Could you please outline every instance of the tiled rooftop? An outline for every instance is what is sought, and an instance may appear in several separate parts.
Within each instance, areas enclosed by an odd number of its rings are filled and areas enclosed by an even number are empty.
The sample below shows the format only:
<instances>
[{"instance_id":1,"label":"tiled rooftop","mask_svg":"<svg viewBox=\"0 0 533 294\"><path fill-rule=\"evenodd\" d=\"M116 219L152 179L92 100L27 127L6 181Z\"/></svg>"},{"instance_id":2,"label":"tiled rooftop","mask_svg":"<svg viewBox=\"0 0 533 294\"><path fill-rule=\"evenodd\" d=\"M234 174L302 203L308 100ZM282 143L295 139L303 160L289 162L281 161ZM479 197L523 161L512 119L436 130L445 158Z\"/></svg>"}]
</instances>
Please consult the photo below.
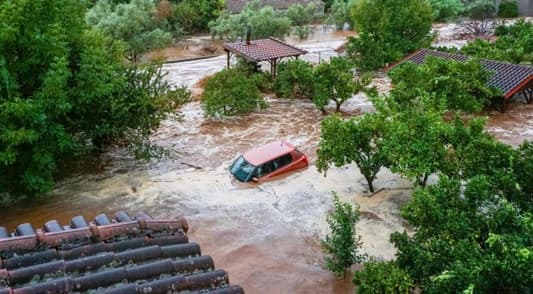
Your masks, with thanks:
<instances>
[{"instance_id":1,"label":"tiled rooftop","mask_svg":"<svg viewBox=\"0 0 533 294\"><path fill-rule=\"evenodd\" d=\"M201 254L200 245L189 241L187 235L188 225L185 219L154 219L142 212L133 218L124 212L118 212L112 221L104 214L97 215L92 222L88 222L81 216L74 217L69 225L62 226L55 220L48 221L41 229L34 229L31 223L20 224L13 233L0 226L0 294L36 293L114 293L118 294L139 293L245 293L241 287L229 285L228 274L222 270L216 270L212 258Z\"/></svg>"},{"instance_id":2,"label":"tiled rooftop","mask_svg":"<svg viewBox=\"0 0 533 294\"><path fill-rule=\"evenodd\" d=\"M533 81L533 67L524 65L520 65L490 60L482 59L481 62L485 69L494 73L488 82L487 85L496 87L501 90L507 100L510 98L516 93ZM418 64L420 64L424 62L427 56L431 56L463 62L469 60L471 57L464 55L447 53L438 51L422 49L407 57L398 64L409 61Z\"/></svg>"},{"instance_id":3,"label":"tiled rooftop","mask_svg":"<svg viewBox=\"0 0 533 294\"><path fill-rule=\"evenodd\" d=\"M271 37L267 39L252 40L249 45L244 41L224 44L225 49L243 57L250 61L256 62L280 58L287 57L299 56L307 53L307 51L295 47L275 38Z\"/></svg>"}]
</instances>

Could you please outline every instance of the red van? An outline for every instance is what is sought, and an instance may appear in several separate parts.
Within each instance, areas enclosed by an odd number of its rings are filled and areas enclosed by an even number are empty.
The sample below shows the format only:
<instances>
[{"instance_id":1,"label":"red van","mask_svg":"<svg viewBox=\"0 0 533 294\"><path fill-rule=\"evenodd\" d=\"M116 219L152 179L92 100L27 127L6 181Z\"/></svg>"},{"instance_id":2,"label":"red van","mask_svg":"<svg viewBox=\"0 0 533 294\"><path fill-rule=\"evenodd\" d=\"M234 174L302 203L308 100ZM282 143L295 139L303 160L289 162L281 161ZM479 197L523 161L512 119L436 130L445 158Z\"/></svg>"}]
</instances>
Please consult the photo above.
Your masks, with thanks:
<instances>
[{"instance_id":1,"label":"red van","mask_svg":"<svg viewBox=\"0 0 533 294\"><path fill-rule=\"evenodd\" d=\"M257 148L252 149L237 158L230 167L230 171L240 182L250 182L248 181L260 182L290 171L302 168L308 166L308 161L305 155L288 142L280 141L276 141Z\"/></svg>"}]
</instances>

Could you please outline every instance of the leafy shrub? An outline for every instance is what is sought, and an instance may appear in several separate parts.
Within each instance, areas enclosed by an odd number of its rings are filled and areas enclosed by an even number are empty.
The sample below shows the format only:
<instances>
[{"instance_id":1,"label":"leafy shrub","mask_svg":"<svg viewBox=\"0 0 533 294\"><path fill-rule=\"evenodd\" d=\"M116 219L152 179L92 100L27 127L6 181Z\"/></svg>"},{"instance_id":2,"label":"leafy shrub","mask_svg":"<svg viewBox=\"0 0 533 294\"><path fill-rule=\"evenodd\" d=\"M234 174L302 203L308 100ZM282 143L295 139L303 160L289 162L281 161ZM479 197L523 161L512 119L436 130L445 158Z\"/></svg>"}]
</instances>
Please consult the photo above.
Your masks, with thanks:
<instances>
[{"instance_id":1,"label":"leafy shrub","mask_svg":"<svg viewBox=\"0 0 533 294\"><path fill-rule=\"evenodd\" d=\"M361 245L358 237L356 237L355 225L359 218L358 208L348 203L342 203L336 194L333 195L334 205L334 211L328 216L327 221L331 231L322 242L323 248L326 255L326 267L337 276L344 275L347 269L349 269L352 265L363 261L365 257L357 252Z\"/></svg>"},{"instance_id":2,"label":"leafy shrub","mask_svg":"<svg viewBox=\"0 0 533 294\"><path fill-rule=\"evenodd\" d=\"M289 98L297 96L301 96L311 98L313 94L313 67L309 62L302 60L291 60L280 64L279 65L277 75L274 80L273 87L275 92L278 97Z\"/></svg>"},{"instance_id":3,"label":"leafy shrub","mask_svg":"<svg viewBox=\"0 0 533 294\"><path fill-rule=\"evenodd\" d=\"M504 0L506 1L501 2L498 8L498 17L505 18L510 18L517 17L519 14L517 1L516 0L512 1L508 0Z\"/></svg>"},{"instance_id":4,"label":"leafy shrub","mask_svg":"<svg viewBox=\"0 0 533 294\"><path fill-rule=\"evenodd\" d=\"M209 26L212 36L222 39L227 39L233 41L243 38L247 24L252 27L251 39L260 39L272 36L282 39L291 32L291 20L280 12L275 10L271 6L260 7L258 0L248 2L244 9L238 14L223 14L215 20L209 23Z\"/></svg>"},{"instance_id":5,"label":"leafy shrub","mask_svg":"<svg viewBox=\"0 0 533 294\"><path fill-rule=\"evenodd\" d=\"M359 0L352 16L355 24L355 29L359 32L359 36L355 38L350 38L350 42L347 48L348 53L362 70L372 70L383 67L390 63L398 60L406 54L429 45L432 39L431 30L432 20L431 7L426 0L408 0L404 1L392 0L375 1L371 0Z\"/></svg>"},{"instance_id":6,"label":"leafy shrub","mask_svg":"<svg viewBox=\"0 0 533 294\"><path fill-rule=\"evenodd\" d=\"M464 11L465 7L462 1L458 0L430 0L431 8L432 6L433 16L434 20L439 21L445 21L460 16Z\"/></svg>"},{"instance_id":7,"label":"leafy shrub","mask_svg":"<svg viewBox=\"0 0 533 294\"><path fill-rule=\"evenodd\" d=\"M207 117L220 117L233 116L250 112L267 106L261 95L256 81L245 72L237 69L230 68L220 71L207 81L202 97L202 106Z\"/></svg>"},{"instance_id":8,"label":"leafy shrub","mask_svg":"<svg viewBox=\"0 0 533 294\"><path fill-rule=\"evenodd\" d=\"M360 271L355 272L353 278L353 282L357 287L357 293L366 294L399 293L411 293L411 291L414 287L414 283L407 273L398 267L398 265L393 261L376 261L372 260L364 263L364 268Z\"/></svg>"}]
</instances>

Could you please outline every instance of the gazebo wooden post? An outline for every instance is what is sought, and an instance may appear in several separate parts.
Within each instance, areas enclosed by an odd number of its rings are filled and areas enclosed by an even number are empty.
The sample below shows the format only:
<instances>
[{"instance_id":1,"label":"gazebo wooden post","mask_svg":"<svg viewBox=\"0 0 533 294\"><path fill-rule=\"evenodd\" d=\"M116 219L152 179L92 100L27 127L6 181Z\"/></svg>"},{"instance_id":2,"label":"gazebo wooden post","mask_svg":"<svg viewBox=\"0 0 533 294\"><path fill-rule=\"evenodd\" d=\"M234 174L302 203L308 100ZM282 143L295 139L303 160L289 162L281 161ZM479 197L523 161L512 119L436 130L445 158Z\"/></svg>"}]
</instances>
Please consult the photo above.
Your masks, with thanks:
<instances>
[{"instance_id":1,"label":"gazebo wooden post","mask_svg":"<svg viewBox=\"0 0 533 294\"><path fill-rule=\"evenodd\" d=\"M230 66L230 60L231 56L230 55L230 51L225 49L225 50L227 54L227 68L231 67Z\"/></svg>"}]
</instances>

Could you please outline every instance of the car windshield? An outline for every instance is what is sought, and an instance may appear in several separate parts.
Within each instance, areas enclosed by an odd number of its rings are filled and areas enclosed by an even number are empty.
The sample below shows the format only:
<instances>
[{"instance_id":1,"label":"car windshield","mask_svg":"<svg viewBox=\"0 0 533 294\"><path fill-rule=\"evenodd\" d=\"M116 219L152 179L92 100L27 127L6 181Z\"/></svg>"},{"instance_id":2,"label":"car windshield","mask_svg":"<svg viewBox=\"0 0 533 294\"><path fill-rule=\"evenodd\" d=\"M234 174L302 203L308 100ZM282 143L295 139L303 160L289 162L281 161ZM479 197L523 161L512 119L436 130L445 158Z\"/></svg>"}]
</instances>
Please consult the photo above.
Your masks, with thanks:
<instances>
[{"instance_id":1,"label":"car windshield","mask_svg":"<svg viewBox=\"0 0 533 294\"><path fill-rule=\"evenodd\" d=\"M255 167L245 160L243 156L240 156L233 164L230 169L231 172L239 181L244 182L248 180L251 173L254 169Z\"/></svg>"}]
</instances>

